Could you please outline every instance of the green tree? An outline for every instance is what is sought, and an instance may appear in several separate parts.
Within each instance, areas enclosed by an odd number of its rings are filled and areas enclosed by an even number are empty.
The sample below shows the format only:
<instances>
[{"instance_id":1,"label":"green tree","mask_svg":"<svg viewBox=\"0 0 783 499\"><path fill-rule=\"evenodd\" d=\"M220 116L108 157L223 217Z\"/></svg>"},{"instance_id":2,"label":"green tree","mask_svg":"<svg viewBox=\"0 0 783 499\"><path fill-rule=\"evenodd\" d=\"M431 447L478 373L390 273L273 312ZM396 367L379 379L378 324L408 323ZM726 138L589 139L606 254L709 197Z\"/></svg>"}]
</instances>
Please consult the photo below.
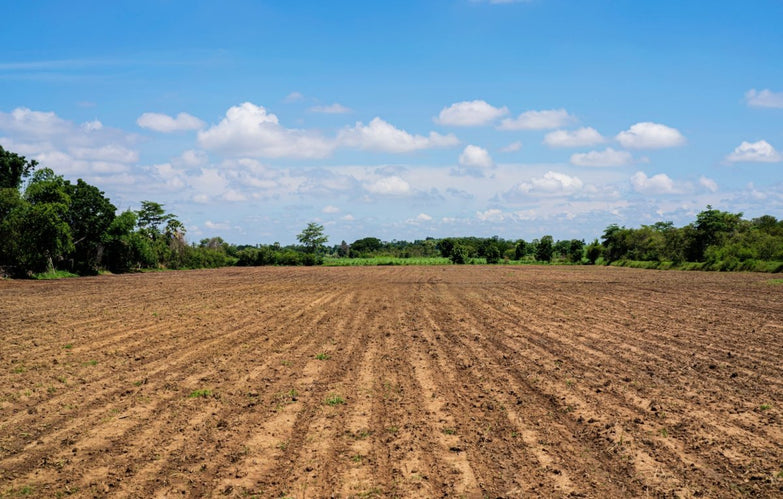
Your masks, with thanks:
<instances>
[{"instance_id":1,"label":"green tree","mask_svg":"<svg viewBox=\"0 0 783 499\"><path fill-rule=\"evenodd\" d=\"M315 254L322 250L323 246L328 240L328 236L325 235L323 226L314 222L310 222L304 230L299 234L297 236L298 241L304 246L307 253Z\"/></svg>"},{"instance_id":2,"label":"green tree","mask_svg":"<svg viewBox=\"0 0 783 499\"><path fill-rule=\"evenodd\" d=\"M536 260L549 262L552 258L554 250L553 241L553 237L550 235L544 235L541 239L537 244L535 254Z\"/></svg>"},{"instance_id":3,"label":"green tree","mask_svg":"<svg viewBox=\"0 0 783 499\"><path fill-rule=\"evenodd\" d=\"M26 178L35 168L39 164L34 160L27 161L25 157L6 150L0 145L0 189L10 188L18 190L21 186L23 178Z\"/></svg>"},{"instance_id":4,"label":"green tree","mask_svg":"<svg viewBox=\"0 0 783 499\"><path fill-rule=\"evenodd\" d=\"M599 257L601 256L602 251L602 247L598 240L594 238L594 241L588 245L585 251L585 256L590 264L594 265Z\"/></svg>"},{"instance_id":5,"label":"green tree","mask_svg":"<svg viewBox=\"0 0 783 499\"><path fill-rule=\"evenodd\" d=\"M462 244L453 244L449 257L453 264L465 264L469 262L470 258L470 248Z\"/></svg>"},{"instance_id":6,"label":"green tree","mask_svg":"<svg viewBox=\"0 0 783 499\"><path fill-rule=\"evenodd\" d=\"M102 241L103 236L115 218L116 208L104 194L97 188L79 179L76 184L66 183L66 189L70 198L69 210L66 218L72 232L74 250L71 256L74 263L74 268L79 274L92 273L97 273L101 262L103 246Z\"/></svg>"},{"instance_id":7,"label":"green tree","mask_svg":"<svg viewBox=\"0 0 783 499\"><path fill-rule=\"evenodd\" d=\"M501 256L501 252L500 247L496 244L489 244L484 251L486 260L488 264L496 264L500 262Z\"/></svg>"}]
</instances>

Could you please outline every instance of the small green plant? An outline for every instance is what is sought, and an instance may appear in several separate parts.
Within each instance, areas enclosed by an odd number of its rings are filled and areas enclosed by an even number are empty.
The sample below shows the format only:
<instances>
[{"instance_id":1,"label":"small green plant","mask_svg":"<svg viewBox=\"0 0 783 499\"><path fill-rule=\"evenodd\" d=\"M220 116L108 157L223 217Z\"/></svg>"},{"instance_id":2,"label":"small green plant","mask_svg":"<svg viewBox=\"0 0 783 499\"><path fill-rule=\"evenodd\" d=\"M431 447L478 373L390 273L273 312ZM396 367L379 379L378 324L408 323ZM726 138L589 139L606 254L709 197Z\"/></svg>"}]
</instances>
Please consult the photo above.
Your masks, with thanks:
<instances>
[{"instance_id":1,"label":"small green plant","mask_svg":"<svg viewBox=\"0 0 783 499\"><path fill-rule=\"evenodd\" d=\"M286 451L289 445L289 441L285 440L280 442L276 445L277 448L283 451Z\"/></svg>"},{"instance_id":2,"label":"small green plant","mask_svg":"<svg viewBox=\"0 0 783 499\"><path fill-rule=\"evenodd\" d=\"M358 463L362 462L363 458L363 456L359 454L357 454L352 456L351 455L351 460L356 463Z\"/></svg>"},{"instance_id":3,"label":"small green plant","mask_svg":"<svg viewBox=\"0 0 783 499\"><path fill-rule=\"evenodd\" d=\"M761 411L765 411L771 409L772 407L772 405L770 404L766 404L766 403L760 405L759 408Z\"/></svg>"},{"instance_id":4,"label":"small green plant","mask_svg":"<svg viewBox=\"0 0 783 499\"><path fill-rule=\"evenodd\" d=\"M281 365L288 367L292 365L294 363L291 361L287 360L283 360L282 362L281 360Z\"/></svg>"},{"instance_id":5,"label":"small green plant","mask_svg":"<svg viewBox=\"0 0 783 499\"><path fill-rule=\"evenodd\" d=\"M345 404L345 401L340 395L334 394L332 395L331 395L325 399L325 404L329 405L330 406L335 406L343 404Z\"/></svg>"},{"instance_id":6,"label":"small green plant","mask_svg":"<svg viewBox=\"0 0 783 499\"><path fill-rule=\"evenodd\" d=\"M386 428L386 431L390 433L395 434L399 431L399 428L396 426L390 426Z\"/></svg>"},{"instance_id":7,"label":"small green plant","mask_svg":"<svg viewBox=\"0 0 783 499\"><path fill-rule=\"evenodd\" d=\"M82 365L83 366L94 366L98 364L97 360L88 360L90 361L83 362Z\"/></svg>"},{"instance_id":8,"label":"small green plant","mask_svg":"<svg viewBox=\"0 0 783 499\"><path fill-rule=\"evenodd\" d=\"M68 350L73 348L73 345L70 343L67 344L63 346L64 349L68 349Z\"/></svg>"},{"instance_id":9,"label":"small green plant","mask_svg":"<svg viewBox=\"0 0 783 499\"><path fill-rule=\"evenodd\" d=\"M330 355L326 353L320 353L315 356L315 358L318 360L328 360L330 359Z\"/></svg>"},{"instance_id":10,"label":"small green plant","mask_svg":"<svg viewBox=\"0 0 783 499\"><path fill-rule=\"evenodd\" d=\"M660 430L660 433L663 438L667 438L669 436L669 432L668 431L665 427Z\"/></svg>"},{"instance_id":11,"label":"small green plant","mask_svg":"<svg viewBox=\"0 0 783 499\"><path fill-rule=\"evenodd\" d=\"M208 389L198 389L193 391L187 396L190 398L207 398L211 396L212 396L212 390Z\"/></svg>"},{"instance_id":12,"label":"small green plant","mask_svg":"<svg viewBox=\"0 0 783 499\"><path fill-rule=\"evenodd\" d=\"M444 434L450 435L454 435L456 432L457 431L453 428L445 428L442 430Z\"/></svg>"},{"instance_id":13,"label":"small green plant","mask_svg":"<svg viewBox=\"0 0 783 499\"><path fill-rule=\"evenodd\" d=\"M18 374L23 373L27 370L26 367L22 364L13 368L13 373Z\"/></svg>"}]
</instances>

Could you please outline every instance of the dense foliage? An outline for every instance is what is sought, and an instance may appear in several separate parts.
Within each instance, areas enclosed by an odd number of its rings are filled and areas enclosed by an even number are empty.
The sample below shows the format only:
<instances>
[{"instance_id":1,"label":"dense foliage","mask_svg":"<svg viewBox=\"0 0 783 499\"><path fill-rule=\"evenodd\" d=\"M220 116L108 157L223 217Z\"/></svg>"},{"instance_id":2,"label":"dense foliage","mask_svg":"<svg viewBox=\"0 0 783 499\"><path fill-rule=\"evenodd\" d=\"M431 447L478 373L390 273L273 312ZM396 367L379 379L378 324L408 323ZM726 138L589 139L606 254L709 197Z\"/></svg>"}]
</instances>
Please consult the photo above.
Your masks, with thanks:
<instances>
[{"instance_id":1,"label":"dense foliage","mask_svg":"<svg viewBox=\"0 0 783 499\"><path fill-rule=\"evenodd\" d=\"M185 240L186 227L159 202L142 201L140 210L119 212L101 190L80 179L74 184L47 168L37 169L38 164L0 147L0 274L27 276L48 272L62 271L84 275L106 270L118 272L163 268L209 268L230 265L250 266L269 265L322 265L326 256L329 265L357 263L395 264L412 262L465 264L476 263L536 263L628 265L655 268L783 271L783 222L769 215L745 221L741 215L717 210L709 206L697 216L693 223L677 228L669 221L634 228L612 225L606 228L602 236L589 244L577 239L556 241L550 234L531 241L473 237L428 238L414 241L383 241L376 237L364 237L353 242L327 247L328 238L321 224L309 223L297 237L300 244L283 247L279 244L236 247L217 237L202 239L199 244L188 245Z\"/></svg>"}]
</instances>

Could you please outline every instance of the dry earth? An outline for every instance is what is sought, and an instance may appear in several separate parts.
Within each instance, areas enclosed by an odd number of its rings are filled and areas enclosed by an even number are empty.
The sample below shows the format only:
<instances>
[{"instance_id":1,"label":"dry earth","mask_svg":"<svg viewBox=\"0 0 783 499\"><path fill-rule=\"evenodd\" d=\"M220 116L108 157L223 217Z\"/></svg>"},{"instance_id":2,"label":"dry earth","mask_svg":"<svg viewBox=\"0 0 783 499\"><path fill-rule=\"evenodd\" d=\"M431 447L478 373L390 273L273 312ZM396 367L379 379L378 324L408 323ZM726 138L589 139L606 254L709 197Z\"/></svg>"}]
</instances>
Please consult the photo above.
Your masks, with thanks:
<instances>
[{"instance_id":1,"label":"dry earth","mask_svg":"<svg viewBox=\"0 0 783 499\"><path fill-rule=\"evenodd\" d=\"M783 496L783 286L760 274L731 274L578 267L448 267L320 268L254 268L106 276L49 282L0 281L0 496L84 496L437 497L494 497Z\"/></svg>"}]
</instances>

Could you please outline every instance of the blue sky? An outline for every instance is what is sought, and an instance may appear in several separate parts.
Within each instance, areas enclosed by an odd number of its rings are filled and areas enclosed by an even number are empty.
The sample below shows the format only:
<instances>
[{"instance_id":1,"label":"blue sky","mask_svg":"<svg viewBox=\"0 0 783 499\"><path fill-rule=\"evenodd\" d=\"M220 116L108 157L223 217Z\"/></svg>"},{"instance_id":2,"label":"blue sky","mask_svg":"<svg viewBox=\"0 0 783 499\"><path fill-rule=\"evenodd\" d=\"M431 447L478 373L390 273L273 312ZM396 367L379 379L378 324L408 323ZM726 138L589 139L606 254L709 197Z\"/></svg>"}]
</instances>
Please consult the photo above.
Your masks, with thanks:
<instances>
[{"instance_id":1,"label":"blue sky","mask_svg":"<svg viewBox=\"0 0 783 499\"><path fill-rule=\"evenodd\" d=\"M374 235L385 240L470 235L533 239L549 233L557 239L597 237L609 223L634 226L667 219L685 225L708 205L752 217L767 213L783 219L783 1L508 1L434 0L382 2L141 1L127 2L5 2L0 45L0 144L72 179L82 178L104 190L120 210L137 208L142 200L162 202L186 224L189 241L215 235L236 243L291 243L308 221L324 223L332 244Z\"/></svg>"}]
</instances>

